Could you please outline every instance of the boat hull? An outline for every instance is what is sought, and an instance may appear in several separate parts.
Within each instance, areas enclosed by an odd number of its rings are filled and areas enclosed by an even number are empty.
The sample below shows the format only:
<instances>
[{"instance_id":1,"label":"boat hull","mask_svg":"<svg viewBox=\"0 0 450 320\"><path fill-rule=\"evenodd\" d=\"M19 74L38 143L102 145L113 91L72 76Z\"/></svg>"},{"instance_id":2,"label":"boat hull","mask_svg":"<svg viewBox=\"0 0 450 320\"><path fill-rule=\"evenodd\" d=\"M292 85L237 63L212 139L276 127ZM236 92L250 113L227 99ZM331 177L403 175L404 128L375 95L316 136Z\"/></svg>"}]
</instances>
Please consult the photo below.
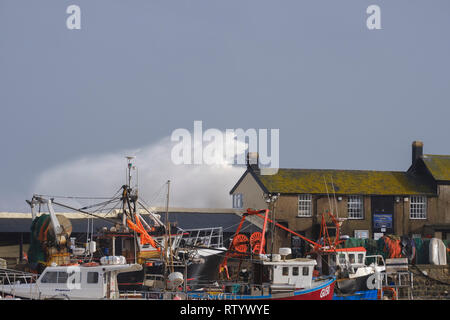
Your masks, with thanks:
<instances>
[{"instance_id":1,"label":"boat hull","mask_svg":"<svg viewBox=\"0 0 450 320\"><path fill-rule=\"evenodd\" d=\"M355 292L354 294L346 295L340 295L336 294L333 296L333 300L378 300L378 290L374 289L372 290L368 290Z\"/></svg>"},{"instance_id":2,"label":"boat hull","mask_svg":"<svg viewBox=\"0 0 450 320\"><path fill-rule=\"evenodd\" d=\"M334 276L323 280L315 280L312 288L306 289L301 289L288 292L282 292L265 295L252 295L225 293L212 294L208 295L204 293L188 293L189 298L194 299L203 299L226 300L333 300L334 288L336 280Z\"/></svg>"},{"instance_id":3,"label":"boat hull","mask_svg":"<svg viewBox=\"0 0 450 320\"><path fill-rule=\"evenodd\" d=\"M220 264L223 258L221 254L216 251L208 250L212 252L203 252L199 261L189 263L187 266L187 284L191 289L195 289L201 287L202 283L219 279L218 278ZM119 291L127 291L142 290L146 273L149 274L159 274L163 275L164 273L163 265L161 264L157 266L147 267L140 271L121 274L118 275ZM184 267L175 267L174 271L179 272L184 275L185 272Z\"/></svg>"},{"instance_id":4,"label":"boat hull","mask_svg":"<svg viewBox=\"0 0 450 320\"><path fill-rule=\"evenodd\" d=\"M332 300L334 292L335 279L331 279L323 284L311 289L307 290L299 290L295 291L289 296L286 295L282 296L278 296L275 293L272 298L268 298L271 300ZM277 294L280 295L282 294Z\"/></svg>"},{"instance_id":5,"label":"boat hull","mask_svg":"<svg viewBox=\"0 0 450 320\"><path fill-rule=\"evenodd\" d=\"M374 274L367 274L369 275L359 276L361 277L352 278L338 279L336 283L336 291L340 294L352 294L356 292L369 290L372 289L368 287L368 279Z\"/></svg>"},{"instance_id":6,"label":"boat hull","mask_svg":"<svg viewBox=\"0 0 450 320\"><path fill-rule=\"evenodd\" d=\"M219 279L219 270L220 264L223 260L223 256L216 251L212 253L208 252L206 255L205 253L201 255L202 263L192 263L188 265L187 272L187 284L191 289L195 289L201 287L205 283ZM176 268L174 270L184 274L184 268Z\"/></svg>"}]
</instances>

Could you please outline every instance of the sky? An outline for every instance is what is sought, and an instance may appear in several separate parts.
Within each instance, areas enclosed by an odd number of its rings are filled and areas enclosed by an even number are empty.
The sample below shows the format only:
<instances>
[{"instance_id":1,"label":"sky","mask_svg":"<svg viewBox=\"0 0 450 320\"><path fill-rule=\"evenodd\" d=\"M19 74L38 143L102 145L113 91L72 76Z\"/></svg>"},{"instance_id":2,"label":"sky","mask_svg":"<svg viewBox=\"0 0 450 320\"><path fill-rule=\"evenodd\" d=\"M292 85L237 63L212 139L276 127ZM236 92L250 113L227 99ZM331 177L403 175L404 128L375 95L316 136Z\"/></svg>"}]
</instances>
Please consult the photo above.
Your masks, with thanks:
<instances>
[{"instance_id":1,"label":"sky","mask_svg":"<svg viewBox=\"0 0 450 320\"><path fill-rule=\"evenodd\" d=\"M411 161L411 143L415 140L424 141L424 153L449 154L450 76L450 2L446 0L398 0L394 1L366 0L162 0L124 1L104 0L38 1L0 0L0 211L30 211L24 200L37 193L103 196L113 194L123 181L127 154L135 153L141 187L149 190L143 193L152 204L161 205L164 197L152 198L169 178L174 188L173 205L194 207L231 206L228 193L243 171L242 167L175 167L170 160L170 135L178 128L193 130L194 120L203 121L203 128L232 129L279 129L279 167L300 168L389 170L407 170ZM81 30L68 30L66 7L75 4L81 8ZM374 4L380 7L381 29L369 30L366 24L368 7Z\"/></svg>"}]
</instances>

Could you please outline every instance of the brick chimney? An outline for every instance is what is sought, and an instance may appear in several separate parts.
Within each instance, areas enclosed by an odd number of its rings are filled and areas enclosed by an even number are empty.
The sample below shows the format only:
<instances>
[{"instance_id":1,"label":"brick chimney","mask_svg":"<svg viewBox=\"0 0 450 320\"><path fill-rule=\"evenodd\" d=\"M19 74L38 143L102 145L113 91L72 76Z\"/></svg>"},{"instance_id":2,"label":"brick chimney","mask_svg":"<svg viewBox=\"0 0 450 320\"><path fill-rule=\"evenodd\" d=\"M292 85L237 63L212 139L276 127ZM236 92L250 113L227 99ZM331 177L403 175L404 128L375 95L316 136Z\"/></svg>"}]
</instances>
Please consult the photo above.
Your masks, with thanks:
<instances>
[{"instance_id":1,"label":"brick chimney","mask_svg":"<svg viewBox=\"0 0 450 320\"><path fill-rule=\"evenodd\" d=\"M247 168L252 170L253 172L258 173L260 172L259 165L259 156L257 152L248 152L247 155Z\"/></svg>"},{"instance_id":2,"label":"brick chimney","mask_svg":"<svg viewBox=\"0 0 450 320\"><path fill-rule=\"evenodd\" d=\"M412 146L412 163L413 163L422 156L423 156L423 142L421 141L413 141Z\"/></svg>"}]
</instances>

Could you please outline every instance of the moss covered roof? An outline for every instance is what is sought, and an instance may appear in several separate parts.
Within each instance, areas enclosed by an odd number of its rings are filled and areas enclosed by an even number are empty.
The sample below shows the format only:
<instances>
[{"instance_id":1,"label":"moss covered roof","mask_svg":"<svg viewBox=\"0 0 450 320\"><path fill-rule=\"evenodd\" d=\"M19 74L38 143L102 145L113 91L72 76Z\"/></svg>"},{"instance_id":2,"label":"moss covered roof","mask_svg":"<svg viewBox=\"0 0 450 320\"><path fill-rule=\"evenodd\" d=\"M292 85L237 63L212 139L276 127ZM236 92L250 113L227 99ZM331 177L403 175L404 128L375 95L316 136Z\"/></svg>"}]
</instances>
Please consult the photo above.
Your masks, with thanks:
<instances>
[{"instance_id":1,"label":"moss covered roof","mask_svg":"<svg viewBox=\"0 0 450 320\"><path fill-rule=\"evenodd\" d=\"M435 180L440 181L450 181L450 155L424 155L422 158L423 161Z\"/></svg>"},{"instance_id":2,"label":"moss covered roof","mask_svg":"<svg viewBox=\"0 0 450 320\"><path fill-rule=\"evenodd\" d=\"M412 175L405 172L385 171L345 170L302 169L301 169L279 169L278 173L274 175L255 175L269 192L286 193L293 193L326 194L328 189L328 193L333 193L332 180L334 184L334 190L336 194L384 195L413 195L417 194L428 195L435 195L433 187L429 184ZM326 178L327 186L324 183Z\"/></svg>"}]
</instances>

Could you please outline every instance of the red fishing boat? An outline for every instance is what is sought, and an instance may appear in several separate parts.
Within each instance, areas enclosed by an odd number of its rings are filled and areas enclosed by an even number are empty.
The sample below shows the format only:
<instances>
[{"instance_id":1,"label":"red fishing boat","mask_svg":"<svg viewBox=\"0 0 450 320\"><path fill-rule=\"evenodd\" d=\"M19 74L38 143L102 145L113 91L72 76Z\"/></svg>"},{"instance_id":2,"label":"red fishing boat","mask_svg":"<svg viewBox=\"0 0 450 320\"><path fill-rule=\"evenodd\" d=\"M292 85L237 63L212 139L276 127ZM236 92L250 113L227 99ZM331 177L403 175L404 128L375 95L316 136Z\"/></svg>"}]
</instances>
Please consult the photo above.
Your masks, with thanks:
<instances>
[{"instance_id":1,"label":"red fishing boat","mask_svg":"<svg viewBox=\"0 0 450 320\"><path fill-rule=\"evenodd\" d=\"M256 299L287 300L332 300L336 278L332 275L319 277L315 275L314 268L317 264L316 260L304 258L285 259L291 252L291 248L280 248L279 254L266 254L264 249L265 245L265 232L267 224L271 223L290 232L299 236L314 246L321 245L300 235L282 226L268 218L269 210L248 210L243 215L229 248L221 265L221 271L226 277L228 281L223 282L222 287L210 288L200 292L191 292L187 295L192 299L198 298L243 300ZM239 233L246 218L251 215L264 219L262 232L256 232L248 239L246 235ZM249 270L242 268L240 262L238 278L232 281L228 269L228 262L230 258L246 260L250 265Z\"/></svg>"}]
</instances>

